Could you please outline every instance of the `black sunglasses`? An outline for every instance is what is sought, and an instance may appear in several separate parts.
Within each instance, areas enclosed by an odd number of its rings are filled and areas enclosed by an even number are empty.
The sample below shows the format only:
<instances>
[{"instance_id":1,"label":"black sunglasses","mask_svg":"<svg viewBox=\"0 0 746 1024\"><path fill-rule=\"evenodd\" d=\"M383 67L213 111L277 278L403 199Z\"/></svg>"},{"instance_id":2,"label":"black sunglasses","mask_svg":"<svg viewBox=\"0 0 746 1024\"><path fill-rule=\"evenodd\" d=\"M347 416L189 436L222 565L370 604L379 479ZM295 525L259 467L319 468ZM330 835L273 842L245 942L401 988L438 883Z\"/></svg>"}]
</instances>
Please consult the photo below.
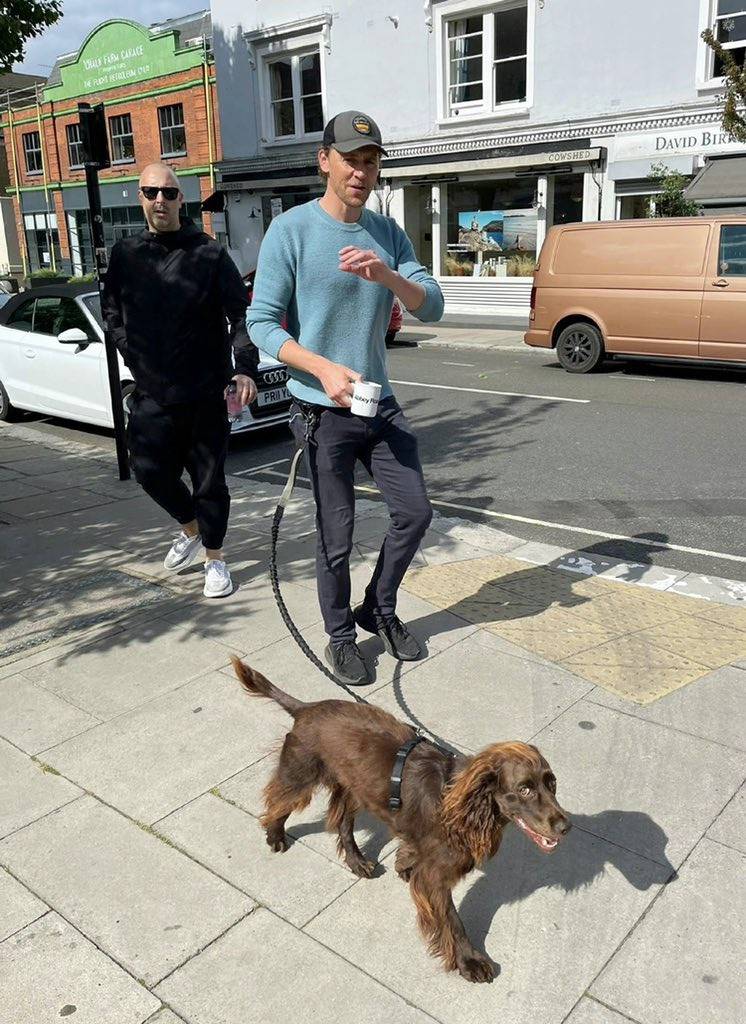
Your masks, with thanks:
<instances>
[{"instance_id":1,"label":"black sunglasses","mask_svg":"<svg viewBox=\"0 0 746 1024\"><path fill-rule=\"evenodd\" d=\"M161 192L167 201L173 201L177 199L179 194L179 188L172 186L163 187L141 186L141 191L147 200L152 201L156 199L159 192Z\"/></svg>"}]
</instances>

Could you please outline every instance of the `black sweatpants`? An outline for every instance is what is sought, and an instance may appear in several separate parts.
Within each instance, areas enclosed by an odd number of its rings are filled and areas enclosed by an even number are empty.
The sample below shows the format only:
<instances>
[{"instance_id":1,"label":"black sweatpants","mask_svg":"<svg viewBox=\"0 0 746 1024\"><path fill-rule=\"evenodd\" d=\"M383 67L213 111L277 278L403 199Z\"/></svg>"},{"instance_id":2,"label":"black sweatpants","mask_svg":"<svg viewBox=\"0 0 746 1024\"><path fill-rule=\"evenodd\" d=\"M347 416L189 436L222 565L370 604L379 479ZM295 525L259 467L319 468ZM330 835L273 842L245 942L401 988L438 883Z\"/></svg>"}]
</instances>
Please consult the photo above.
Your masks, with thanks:
<instances>
[{"instance_id":1,"label":"black sweatpants","mask_svg":"<svg viewBox=\"0 0 746 1024\"><path fill-rule=\"evenodd\" d=\"M230 502L224 469L230 431L225 402L223 396L191 402L164 406L136 390L129 398L128 441L132 468L136 479L146 492L181 526L196 519L204 547L210 549L221 549L227 528ZM191 479L193 489L191 493L181 478L185 468Z\"/></svg>"},{"instance_id":2,"label":"black sweatpants","mask_svg":"<svg viewBox=\"0 0 746 1024\"><path fill-rule=\"evenodd\" d=\"M395 613L398 588L433 517L418 453L417 439L394 397L389 397L380 402L377 416L370 419L353 415L348 409L315 407L320 415L313 442L305 451L317 509L317 588L326 631L334 643L355 638L355 626L350 606L351 589L349 563L353 539L355 498L354 483L355 464L358 459L374 479L389 509L390 523L373 575L366 589L364 605L388 617ZM291 410L291 428L298 442L302 440L306 426L295 403Z\"/></svg>"}]
</instances>

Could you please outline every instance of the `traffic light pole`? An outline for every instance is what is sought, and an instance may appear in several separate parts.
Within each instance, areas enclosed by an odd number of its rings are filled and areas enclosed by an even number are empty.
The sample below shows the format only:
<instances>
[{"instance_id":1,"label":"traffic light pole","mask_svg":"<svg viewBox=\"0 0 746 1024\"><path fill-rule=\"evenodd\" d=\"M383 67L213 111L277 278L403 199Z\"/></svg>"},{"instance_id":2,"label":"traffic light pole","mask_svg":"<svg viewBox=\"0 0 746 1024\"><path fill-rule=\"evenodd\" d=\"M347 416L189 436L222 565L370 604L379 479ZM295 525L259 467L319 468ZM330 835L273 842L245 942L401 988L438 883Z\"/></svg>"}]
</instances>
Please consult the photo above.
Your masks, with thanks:
<instances>
[{"instance_id":1,"label":"traffic light pole","mask_svg":"<svg viewBox=\"0 0 746 1024\"><path fill-rule=\"evenodd\" d=\"M108 147L105 130L101 134L100 125L104 123L102 103L97 110L88 104L79 103L79 109L90 217L90 225L92 244L96 264L99 292L103 309L102 287L108 266L108 257L105 243L98 173L100 167L109 166ZM130 480L130 473L124 414L124 409L117 350L104 320L103 328L109 387L115 435L116 451L120 481Z\"/></svg>"}]
</instances>

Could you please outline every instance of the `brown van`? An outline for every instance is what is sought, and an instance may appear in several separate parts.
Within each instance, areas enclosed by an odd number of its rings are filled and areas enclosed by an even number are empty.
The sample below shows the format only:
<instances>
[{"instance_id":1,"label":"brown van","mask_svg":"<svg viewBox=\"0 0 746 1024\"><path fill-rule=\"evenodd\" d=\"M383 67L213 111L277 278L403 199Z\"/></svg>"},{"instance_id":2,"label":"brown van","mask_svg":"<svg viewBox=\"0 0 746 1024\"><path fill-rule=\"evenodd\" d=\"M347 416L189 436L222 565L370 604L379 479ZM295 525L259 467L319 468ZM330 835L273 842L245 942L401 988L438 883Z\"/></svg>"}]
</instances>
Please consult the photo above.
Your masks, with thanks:
<instances>
[{"instance_id":1,"label":"brown van","mask_svg":"<svg viewBox=\"0 0 746 1024\"><path fill-rule=\"evenodd\" d=\"M547 234L536 269L531 298L530 327L523 340L530 346L555 348L560 364L571 373L587 373L598 367L606 354L737 362L746 364L746 217L724 216L583 223L553 227Z\"/></svg>"}]
</instances>

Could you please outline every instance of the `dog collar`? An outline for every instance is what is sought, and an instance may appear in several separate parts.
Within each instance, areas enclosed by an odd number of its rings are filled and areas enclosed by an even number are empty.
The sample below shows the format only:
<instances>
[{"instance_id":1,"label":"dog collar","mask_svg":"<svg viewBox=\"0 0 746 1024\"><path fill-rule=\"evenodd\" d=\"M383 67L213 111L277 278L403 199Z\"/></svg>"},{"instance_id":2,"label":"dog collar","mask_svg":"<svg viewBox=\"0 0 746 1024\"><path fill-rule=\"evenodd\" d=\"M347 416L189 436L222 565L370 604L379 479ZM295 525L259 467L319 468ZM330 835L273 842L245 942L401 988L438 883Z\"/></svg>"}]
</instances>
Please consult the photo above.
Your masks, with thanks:
<instances>
[{"instance_id":1,"label":"dog collar","mask_svg":"<svg viewBox=\"0 0 746 1024\"><path fill-rule=\"evenodd\" d=\"M401 792L401 788L404 766L407 758L416 745L423 741L426 737L417 735L401 747L397 752L390 781L389 810L393 812L397 811L402 807Z\"/></svg>"}]
</instances>

